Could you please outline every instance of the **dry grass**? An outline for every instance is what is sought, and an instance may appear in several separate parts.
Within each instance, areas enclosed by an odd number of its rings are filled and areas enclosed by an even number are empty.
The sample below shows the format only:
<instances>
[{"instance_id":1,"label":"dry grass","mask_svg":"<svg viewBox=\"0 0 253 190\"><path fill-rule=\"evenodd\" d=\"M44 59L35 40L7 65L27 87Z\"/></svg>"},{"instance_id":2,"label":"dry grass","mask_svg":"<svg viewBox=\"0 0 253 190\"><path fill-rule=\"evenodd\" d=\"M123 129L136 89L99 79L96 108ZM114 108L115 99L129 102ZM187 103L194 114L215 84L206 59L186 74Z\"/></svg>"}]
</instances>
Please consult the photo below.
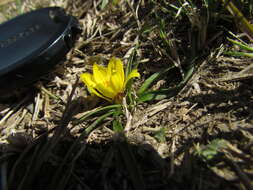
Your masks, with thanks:
<instances>
[{"instance_id":1,"label":"dry grass","mask_svg":"<svg viewBox=\"0 0 253 190\"><path fill-rule=\"evenodd\" d=\"M218 3L205 5L205 1L193 1L193 5L186 1L147 1L122 0L116 5L110 3L102 9L102 1L80 0L31 1L27 0L20 4L13 2L8 4L3 15L7 18L36 8L48 6L60 6L78 18L83 31L73 50L68 54L66 60L59 64L54 71L25 92L19 91L12 102L0 104L1 180L2 189L109 189L177 189L252 189L253 171L252 143L253 135L252 58L235 58L222 53L232 46L226 39L229 31L238 32L237 28L228 12ZM91 70L93 63L106 64L112 55L123 59L125 66L130 65L137 66L142 78L136 80L131 91L133 101L126 100L123 106L109 104L95 97L90 96L83 84L78 79L79 74ZM144 95L138 101L136 93L149 77L159 72L158 77L147 86ZM121 125L125 128L124 132L117 132ZM242 7L243 12L247 15L247 9Z\"/></svg>"}]
</instances>

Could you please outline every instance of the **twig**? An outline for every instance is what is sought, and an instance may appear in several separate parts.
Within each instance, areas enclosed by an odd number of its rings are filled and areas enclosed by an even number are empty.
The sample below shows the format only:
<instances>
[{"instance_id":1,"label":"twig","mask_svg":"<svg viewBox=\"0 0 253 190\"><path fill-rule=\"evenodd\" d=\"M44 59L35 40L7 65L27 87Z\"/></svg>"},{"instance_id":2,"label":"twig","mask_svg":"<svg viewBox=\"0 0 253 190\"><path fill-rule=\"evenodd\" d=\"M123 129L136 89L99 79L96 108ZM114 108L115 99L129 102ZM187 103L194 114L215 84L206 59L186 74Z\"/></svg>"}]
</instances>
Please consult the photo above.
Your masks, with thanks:
<instances>
[{"instance_id":1,"label":"twig","mask_svg":"<svg viewBox=\"0 0 253 190\"><path fill-rule=\"evenodd\" d=\"M132 126L132 116L127 107L126 99L124 96L123 101L123 105L125 112L127 120L127 122L125 127L125 131L128 132L131 130Z\"/></svg>"},{"instance_id":2,"label":"twig","mask_svg":"<svg viewBox=\"0 0 253 190\"><path fill-rule=\"evenodd\" d=\"M20 102L11 110L0 120L0 127L11 115L12 114L17 111L22 104L28 99L29 95L27 96Z\"/></svg>"}]
</instances>

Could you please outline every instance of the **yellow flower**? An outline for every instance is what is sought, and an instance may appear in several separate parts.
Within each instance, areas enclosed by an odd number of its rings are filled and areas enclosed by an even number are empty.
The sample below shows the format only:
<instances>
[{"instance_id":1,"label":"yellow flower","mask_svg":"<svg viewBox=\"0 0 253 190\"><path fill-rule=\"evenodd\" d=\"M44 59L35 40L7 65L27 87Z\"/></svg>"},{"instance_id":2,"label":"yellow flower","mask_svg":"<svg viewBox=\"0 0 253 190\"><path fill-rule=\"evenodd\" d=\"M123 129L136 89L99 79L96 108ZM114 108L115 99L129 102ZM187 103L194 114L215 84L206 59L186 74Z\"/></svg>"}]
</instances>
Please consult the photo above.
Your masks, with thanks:
<instances>
[{"instance_id":1,"label":"yellow flower","mask_svg":"<svg viewBox=\"0 0 253 190\"><path fill-rule=\"evenodd\" d=\"M88 89L91 94L94 94L108 101L113 102L119 103L121 102L124 95L124 91L127 83L130 79L135 77L139 77L140 75L137 70L137 69L132 70L132 71L125 79L125 76L122 62L119 58L112 57L109 62L107 68L96 64L96 62L93 66L93 75L89 73L85 73L81 74L80 79L84 82Z\"/></svg>"}]
</instances>

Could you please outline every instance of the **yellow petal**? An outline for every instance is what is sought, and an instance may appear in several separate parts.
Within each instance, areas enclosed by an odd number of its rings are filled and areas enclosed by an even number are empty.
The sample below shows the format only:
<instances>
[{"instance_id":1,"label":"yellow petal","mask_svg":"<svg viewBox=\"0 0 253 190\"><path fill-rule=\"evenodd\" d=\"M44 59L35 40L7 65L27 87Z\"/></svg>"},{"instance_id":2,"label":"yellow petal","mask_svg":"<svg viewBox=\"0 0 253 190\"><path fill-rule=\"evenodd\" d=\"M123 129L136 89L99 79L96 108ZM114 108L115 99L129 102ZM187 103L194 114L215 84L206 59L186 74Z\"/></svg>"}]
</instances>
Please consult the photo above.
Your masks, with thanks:
<instances>
[{"instance_id":1,"label":"yellow petal","mask_svg":"<svg viewBox=\"0 0 253 190\"><path fill-rule=\"evenodd\" d=\"M93 76L89 73L84 73L80 75L80 78L85 84L88 88L89 91L91 89L89 88L94 88L96 85L95 81L94 83Z\"/></svg>"},{"instance_id":2,"label":"yellow petal","mask_svg":"<svg viewBox=\"0 0 253 190\"><path fill-rule=\"evenodd\" d=\"M129 75L128 75L124 84L125 86L129 80L135 77L140 77L140 75L138 71L136 70L138 69L133 69Z\"/></svg>"},{"instance_id":3,"label":"yellow petal","mask_svg":"<svg viewBox=\"0 0 253 190\"><path fill-rule=\"evenodd\" d=\"M92 87L91 92L91 93L96 95L97 96L106 100L110 102L112 102L112 100L104 96L98 92L94 89Z\"/></svg>"},{"instance_id":4,"label":"yellow petal","mask_svg":"<svg viewBox=\"0 0 253 190\"><path fill-rule=\"evenodd\" d=\"M107 73L109 75L107 75L110 82L110 86L111 84L113 88L116 92L122 92L124 89L124 73L123 64L121 60L117 58L113 57L112 57L110 61L109 61Z\"/></svg>"},{"instance_id":5,"label":"yellow petal","mask_svg":"<svg viewBox=\"0 0 253 190\"><path fill-rule=\"evenodd\" d=\"M93 79L93 76L89 73L84 73L80 75L80 79L84 82L88 89L91 94L93 94L97 95L97 96L107 100L108 101L112 101L111 99L104 96L98 92L96 91L95 87L97 86Z\"/></svg>"},{"instance_id":6,"label":"yellow petal","mask_svg":"<svg viewBox=\"0 0 253 190\"><path fill-rule=\"evenodd\" d=\"M95 64L93 66L93 75L95 83L104 83L102 84L106 85L107 77L107 71L105 67Z\"/></svg>"},{"instance_id":7,"label":"yellow petal","mask_svg":"<svg viewBox=\"0 0 253 190\"><path fill-rule=\"evenodd\" d=\"M110 99L113 99L116 95L117 93L110 87L105 86L100 83L96 85L96 87L97 91L103 95L104 96Z\"/></svg>"}]
</instances>

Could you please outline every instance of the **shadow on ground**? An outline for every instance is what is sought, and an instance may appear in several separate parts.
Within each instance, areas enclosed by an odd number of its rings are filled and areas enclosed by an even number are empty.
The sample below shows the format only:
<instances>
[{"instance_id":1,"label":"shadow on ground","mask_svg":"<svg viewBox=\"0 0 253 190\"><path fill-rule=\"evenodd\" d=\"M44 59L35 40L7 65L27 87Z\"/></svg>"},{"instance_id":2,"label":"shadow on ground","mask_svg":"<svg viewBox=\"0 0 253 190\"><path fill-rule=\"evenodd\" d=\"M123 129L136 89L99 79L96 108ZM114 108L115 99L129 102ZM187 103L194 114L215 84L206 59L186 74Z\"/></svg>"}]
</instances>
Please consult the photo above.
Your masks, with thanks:
<instances>
[{"instance_id":1,"label":"shadow on ground","mask_svg":"<svg viewBox=\"0 0 253 190\"><path fill-rule=\"evenodd\" d=\"M190 135L177 145L177 149L168 157L162 158L151 144L139 144L129 143L124 134L120 133L115 134L112 138L100 142L92 141L92 143L87 142L87 136L72 136L67 126L77 112L81 100L78 99L73 101L68 108L68 114L63 114L63 118L59 122L57 127L42 133L37 138L33 138L25 133L17 133L8 137L8 144L1 145L0 161L1 167L1 183L2 189L19 190L28 190L33 189L42 190L46 189L51 190L63 189L74 190L116 190L120 189L127 190L137 190L141 189L154 190L182 190L186 189L191 190L200 189L205 190L232 189L239 189L240 181L238 177L234 178L226 179L214 172L213 168L217 168L221 171L228 167L222 157L218 157L213 162L207 163L194 154L193 148L196 143L206 144L211 140L220 138L228 140L231 142L238 142L244 138L243 131L253 132L250 128L237 127L232 130L223 131L221 130L216 133L209 133L208 125L204 128L200 126L207 125L200 122L201 118L211 114L211 117L220 113L225 114L232 111L238 119L243 118L250 120L252 116L251 95L248 90L248 83L244 83L234 90L229 90L211 89L214 94L205 94L188 97L187 101L199 105L193 109L197 109L201 106L206 107L208 110L199 117L194 118L191 125L201 131L201 135L196 137ZM239 167L247 169L247 162L240 162ZM250 147L239 147L247 151L251 151ZM167 139L167 144L171 144L170 139ZM178 135L182 135L181 131Z\"/></svg>"},{"instance_id":2,"label":"shadow on ground","mask_svg":"<svg viewBox=\"0 0 253 190\"><path fill-rule=\"evenodd\" d=\"M170 189L176 190L191 189L236 189L236 186L217 175L210 169L197 157L191 154L189 150L190 146L184 146L183 154L177 152L178 156L183 155L183 161L176 166L175 162L172 166L169 158L161 158L152 146L147 144L137 145L131 144L127 142L126 137L122 134L117 134L110 140L106 142L96 143L85 143L85 139L79 140L75 137L70 136L67 132L66 135L59 138L43 135L35 140L24 134L17 134L11 137L8 145L2 145L1 160L1 178L3 188L6 184L10 190L23 189L27 190L32 189L67 189L71 190L88 189L103 189L108 190L129 189L145 189L153 190L157 189L161 190Z\"/></svg>"}]
</instances>

